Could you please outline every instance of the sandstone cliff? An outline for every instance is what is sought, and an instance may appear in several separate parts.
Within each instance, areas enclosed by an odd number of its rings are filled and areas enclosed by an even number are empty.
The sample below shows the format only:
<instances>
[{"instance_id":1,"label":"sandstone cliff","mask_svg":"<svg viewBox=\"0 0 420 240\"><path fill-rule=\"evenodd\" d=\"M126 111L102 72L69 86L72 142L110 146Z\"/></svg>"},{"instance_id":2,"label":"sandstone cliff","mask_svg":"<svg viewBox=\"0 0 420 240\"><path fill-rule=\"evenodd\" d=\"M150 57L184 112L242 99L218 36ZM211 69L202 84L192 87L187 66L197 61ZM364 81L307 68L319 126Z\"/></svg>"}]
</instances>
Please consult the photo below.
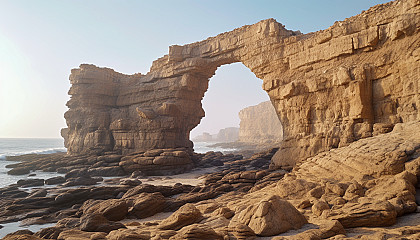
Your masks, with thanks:
<instances>
[{"instance_id":1,"label":"sandstone cliff","mask_svg":"<svg viewBox=\"0 0 420 240\"><path fill-rule=\"evenodd\" d=\"M282 126L279 120L275 110L271 102L267 101L259 104L255 106L251 106L243 109L239 112L240 121L239 140L241 142L251 143L255 144L280 142L282 138L283 134Z\"/></svg>"},{"instance_id":2,"label":"sandstone cliff","mask_svg":"<svg viewBox=\"0 0 420 240\"><path fill-rule=\"evenodd\" d=\"M209 80L219 66L236 62L241 62L263 81L263 86L276 110L283 127L284 140L273 161L276 166L293 165L298 161L326 150L347 145L354 141L391 130L395 123L419 120L420 92L419 84L420 62L420 4L418 0L400 0L376 6L355 16L336 23L326 30L305 34L288 30L273 19L266 20L209 38L203 41L182 46L174 45L169 48L169 54L155 60L148 74L123 75L112 70L84 64L72 71L70 78L72 86L69 92L71 98L68 103L69 110L65 115L68 129L62 131L69 154L95 151L120 150L124 153L160 148L191 148L193 144L189 140L189 133L200 121L204 114L201 104Z\"/></svg>"}]
</instances>

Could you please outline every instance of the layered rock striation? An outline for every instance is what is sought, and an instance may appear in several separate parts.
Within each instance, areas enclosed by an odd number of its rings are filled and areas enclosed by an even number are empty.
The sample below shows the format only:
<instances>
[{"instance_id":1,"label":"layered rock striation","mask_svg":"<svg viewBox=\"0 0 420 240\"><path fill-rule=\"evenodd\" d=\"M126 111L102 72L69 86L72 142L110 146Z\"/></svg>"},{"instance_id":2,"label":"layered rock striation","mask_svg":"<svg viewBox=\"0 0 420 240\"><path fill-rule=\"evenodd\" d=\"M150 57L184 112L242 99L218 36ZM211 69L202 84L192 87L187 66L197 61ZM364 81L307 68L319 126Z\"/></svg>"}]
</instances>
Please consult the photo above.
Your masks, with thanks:
<instances>
[{"instance_id":1,"label":"layered rock striation","mask_svg":"<svg viewBox=\"0 0 420 240\"><path fill-rule=\"evenodd\" d=\"M420 18L420 4L418 0L400 0L376 6L358 15L336 23L326 30L305 34L288 30L273 19L266 20L209 38L203 41L181 46L170 46L168 54L154 61L148 74L125 75L109 69L83 64L77 69L73 69L70 78L72 86L69 92L71 98L68 103L69 110L65 115L68 127L62 131L69 154L118 150L125 154L152 149L164 149L193 148L188 134L200 121L204 114L201 103L209 81L219 66L236 62L241 62L263 81L263 88L268 94L283 127L284 140L274 159L274 166L294 165L298 161L326 150L347 145L359 139L390 131L396 123L420 119L419 109L420 101L419 77L420 69L420 40L419 36Z\"/></svg>"},{"instance_id":2,"label":"layered rock striation","mask_svg":"<svg viewBox=\"0 0 420 240\"><path fill-rule=\"evenodd\" d=\"M281 142L283 135L283 131L282 126L279 120L276 112L271 102L267 101L254 106L252 106L242 109L239 113L240 122L239 139L240 142L259 144Z\"/></svg>"}]
</instances>

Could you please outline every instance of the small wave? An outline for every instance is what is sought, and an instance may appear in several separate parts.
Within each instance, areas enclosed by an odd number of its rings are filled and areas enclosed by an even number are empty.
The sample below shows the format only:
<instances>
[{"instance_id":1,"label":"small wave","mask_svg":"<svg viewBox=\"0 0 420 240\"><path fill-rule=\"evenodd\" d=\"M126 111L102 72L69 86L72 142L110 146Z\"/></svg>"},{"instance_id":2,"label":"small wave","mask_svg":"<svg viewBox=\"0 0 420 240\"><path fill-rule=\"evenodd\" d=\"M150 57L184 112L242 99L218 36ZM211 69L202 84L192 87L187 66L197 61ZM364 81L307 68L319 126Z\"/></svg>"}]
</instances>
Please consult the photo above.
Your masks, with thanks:
<instances>
[{"instance_id":1,"label":"small wave","mask_svg":"<svg viewBox=\"0 0 420 240\"><path fill-rule=\"evenodd\" d=\"M0 154L0 159L2 160L6 159L6 156L16 156L28 154L48 154L60 152L66 152L67 150L67 149L63 147L64 148L54 148L42 149L27 151L12 153L10 153Z\"/></svg>"}]
</instances>

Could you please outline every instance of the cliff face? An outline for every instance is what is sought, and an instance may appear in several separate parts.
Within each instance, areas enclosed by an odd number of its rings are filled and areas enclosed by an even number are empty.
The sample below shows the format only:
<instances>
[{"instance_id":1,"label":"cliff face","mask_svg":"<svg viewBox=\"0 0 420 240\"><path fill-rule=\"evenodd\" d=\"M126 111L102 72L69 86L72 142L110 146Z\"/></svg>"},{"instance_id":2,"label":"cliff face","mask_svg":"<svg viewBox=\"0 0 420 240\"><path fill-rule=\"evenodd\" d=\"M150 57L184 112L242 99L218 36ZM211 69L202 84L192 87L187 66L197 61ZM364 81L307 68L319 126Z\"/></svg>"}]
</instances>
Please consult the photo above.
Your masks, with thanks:
<instances>
[{"instance_id":1,"label":"cliff face","mask_svg":"<svg viewBox=\"0 0 420 240\"><path fill-rule=\"evenodd\" d=\"M251 143L256 144L269 142L270 143L277 142L281 142L283 135L283 131L282 126L279 120L275 110L271 102L267 101L259 104L255 106L251 106L243 109L239 112L240 121L239 140L241 142Z\"/></svg>"},{"instance_id":2,"label":"cliff face","mask_svg":"<svg viewBox=\"0 0 420 240\"><path fill-rule=\"evenodd\" d=\"M266 20L209 38L203 41L182 46L171 46L168 54L155 61L148 74L124 75L109 69L82 64L79 69L72 70L69 109L65 116L68 127L63 133L69 153L75 153L121 149L123 153L160 148L192 148L188 133L200 122L204 114L201 101L208 86L208 81L220 65L241 62L263 81L263 88L268 93L283 126L284 141L274 159L274 164L278 166L292 164L297 160L306 158L324 150L347 145L353 141L391 130L394 124L419 119L420 93L419 84L420 62L420 4L418 0L400 0L376 6L361 14L336 23L328 29L314 33L302 34L287 30L273 19Z\"/></svg>"}]
</instances>

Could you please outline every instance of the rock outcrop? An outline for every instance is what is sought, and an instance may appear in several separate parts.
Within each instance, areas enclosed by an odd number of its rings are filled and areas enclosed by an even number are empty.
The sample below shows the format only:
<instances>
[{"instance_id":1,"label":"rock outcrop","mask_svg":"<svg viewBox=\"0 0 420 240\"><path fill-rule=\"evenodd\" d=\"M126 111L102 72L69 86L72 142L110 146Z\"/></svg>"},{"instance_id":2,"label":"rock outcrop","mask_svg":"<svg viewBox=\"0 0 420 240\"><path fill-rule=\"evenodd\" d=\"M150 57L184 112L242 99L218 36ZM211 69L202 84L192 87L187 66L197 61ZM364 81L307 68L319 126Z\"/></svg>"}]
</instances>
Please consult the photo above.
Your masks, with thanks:
<instances>
[{"instance_id":1,"label":"rock outcrop","mask_svg":"<svg viewBox=\"0 0 420 240\"><path fill-rule=\"evenodd\" d=\"M239 112L240 121L239 140L241 142L257 144L271 143L278 143L282 140L283 136L283 131L281 123L273 106L271 102L267 101L259 104L255 106L251 106L243 109Z\"/></svg>"},{"instance_id":2,"label":"rock outcrop","mask_svg":"<svg viewBox=\"0 0 420 240\"><path fill-rule=\"evenodd\" d=\"M152 149L193 148L188 135L204 115L201 103L209 81L219 66L236 62L241 62L263 81L263 89L267 92L283 126L284 140L274 159L274 166L294 165L298 161L329 149L348 145L353 141L389 131L397 123L420 119L419 109L420 37L420 4L418 0L399 0L376 6L358 15L336 23L326 30L305 34L288 30L273 19L266 20L209 38L203 41L181 46L169 46L169 54L154 61L148 74L125 75L110 69L83 64L77 69L73 69L70 76L71 88L69 92L71 98L66 105L70 108L65 115L68 127L62 131L68 153L99 152L110 150L119 150L124 154Z\"/></svg>"},{"instance_id":3,"label":"rock outcrop","mask_svg":"<svg viewBox=\"0 0 420 240\"><path fill-rule=\"evenodd\" d=\"M240 223L248 225L256 234L263 236L271 236L286 232L292 229L299 229L308 222L303 215L291 204L287 200L282 200L279 196L273 195L266 199L264 199L256 205L252 205L235 215L232 221L239 221Z\"/></svg>"}]
</instances>

